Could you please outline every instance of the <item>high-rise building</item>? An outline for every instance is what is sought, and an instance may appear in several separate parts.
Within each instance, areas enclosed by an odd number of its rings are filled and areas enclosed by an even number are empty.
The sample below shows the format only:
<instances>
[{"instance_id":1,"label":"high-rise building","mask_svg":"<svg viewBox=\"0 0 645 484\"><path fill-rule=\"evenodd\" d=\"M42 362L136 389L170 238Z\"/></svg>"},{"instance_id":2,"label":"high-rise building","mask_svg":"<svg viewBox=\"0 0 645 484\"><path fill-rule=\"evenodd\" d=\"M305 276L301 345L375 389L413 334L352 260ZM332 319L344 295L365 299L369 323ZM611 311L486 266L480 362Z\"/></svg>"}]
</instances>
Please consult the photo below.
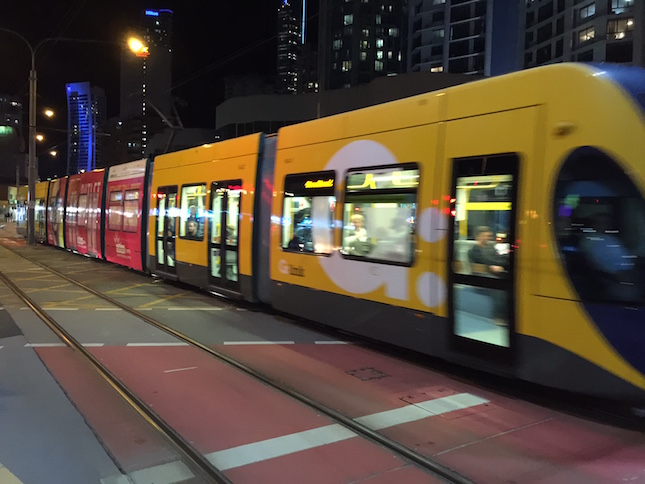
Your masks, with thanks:
<instances>
[{"instance_id":1,"label":"high-rise building","mask_svg":"<svg viewBox=\"0 0 645 484\"><path fill-rule=\"evenodd\" d=\"M404 0L346 0L342 2L334 2L330 0L321 0L319 10L319 55L318 60L320 89L346 88L368 83L376 77L399 74L405 71L404 54L403 50L405 37Z\"/></svg>"},{"instance_id":2,"label":"high-rise building","mask_svg":"<svg viewBox=\"0 0 645 484\"><path fill-rule=\"evenodd\" d=\"M488 76L502 74L519 69L518 57L521 53L518 44L520 22L518 20L520 2L516 0L411 0L409 15L408 62L407 71L412 72L422 71L483 74Z\"/></svg>"},{"instance_id":3,"label":"high-rise building","mask_svg":"<svg viewBox=\"0 0 645 484\"><path fill-rule=\"evenodd\" d=\"M83 171L90 171L101 165L101 134L106 118L106 100L104 90L98 87L90 86L90 82L80 82L66 84L68 126L67 174L74 174Z\"/></svg>"},{"instance_id":4,"label":"high-rise building","mask_svg":"<svg viewBox=\"0 0 645 484\"><path fill-rule=\"evenodd\" d=\"M298 70L302 44L302 37L301 33L302 25L298 17L298 4L303 5L305 0L281 0L278 10L277 66L277 92L283 94L289 93L294 94L298 92Z\"/></svg>"},{"instance_id":5,"label":"high-rise building","mask_svg":"<svg viewBox=\"0 0 645 484\"><path fill-rule=\"evenodd\" d=\"M521 17L524 29L523 58L523 67L528 67L557 62L574 61L624 63L645 66L645 0L560 0L542 1L530 0L522 3Z\"/></svg>"},{"instance_id":6,"label":"high-rise building","mask_svg":"<svg viewBox=\"0 0 645 484\"><path fill-rule=\"evenodd\" d=\"M121 56L121 83L120 118L129 126L137 126L135 130L124 133L128 159L134 159L142 157L148 141L163 125L162 120L167 120L171 125L173 117L172 78L171 72L172 56L172 37L173 11L166 9L146 9L142 15L139 33L148 47L148 53L137 57L128 51L124 51ZM136 118L137 122L130 122Z\"/></svg>"},{"instance_id":7,"label":"high-rise building","mask_svg":"<svg viewBox=\"0 0 645 484\"><path fill-rule=\"evenodd\" d=\"M26 157L24 153L25 144L21 127L22 115L22 105L17 98L0 94L0 192L3 184L15 184L17 169L20 176L24 177L26 170ZM0 200L6 200L8 199L0 194Z\"/></svg>"},{"instance_id":8,"label":"high-rise building","mask_svg":"<svg viewBox=\"0 0 645 484\"><path fill-rule=\"evenodd\" d=\"M22 131L21 124L23 112L22 111L22 103L16 98L10 96L0 95L0 126L6 127L10 126L14 128L19 135Z\"/></svg>"}]
</instances>

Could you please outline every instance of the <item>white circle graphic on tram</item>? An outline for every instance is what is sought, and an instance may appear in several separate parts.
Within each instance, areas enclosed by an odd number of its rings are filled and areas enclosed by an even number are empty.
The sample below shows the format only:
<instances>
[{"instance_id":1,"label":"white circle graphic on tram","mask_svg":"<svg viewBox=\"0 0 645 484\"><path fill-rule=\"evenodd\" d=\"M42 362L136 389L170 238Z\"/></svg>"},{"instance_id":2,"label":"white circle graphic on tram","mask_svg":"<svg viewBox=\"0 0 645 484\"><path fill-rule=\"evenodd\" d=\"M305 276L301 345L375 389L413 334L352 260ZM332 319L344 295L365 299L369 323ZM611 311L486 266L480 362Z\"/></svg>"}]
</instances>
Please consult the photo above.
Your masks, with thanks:
<instances>
[{"instance_id":1,"label":"white circle graphic on tram","mask_svg":"<svg viewBox=\"0 0 645 484\"><path fill-rule=\"evenodd\" d=\"M386 297L402 300L410 300L409 289L410 268L406 267L344 259L338 251L334 251L330 257L320 259L320 263L327 276L340 288L352 294L362 294L373 292L384 285ZM344 176L347 170L359 167L393 165L398 164L399 160L383 144L365 139L349 143L334 154L324 169L337 171L337 175ZM428 234L423 236L424 240L430 240L437 237L440 233L446 234L438 229L446 223L430 209L420 222L427 227L422 230ZM428 278L427 288L443 286L443 289L434 289L438 296L443 291L445 299L445 284L435 276L435 280L431 285ZM427 303L437 300L437 296L429 295L419 298L430 307L434 307ZM343 226L340 220L339 225Z\"/></svg>"},{"instance_id":2,"label":"white circle graphic on tram","mask_svg":"<svg viewBox=\"0 0 645 484\"><path fill-rule=\"evenodd\" d=\"M442 305L446 301L447 291L445 282L435 274L430 272L427 272L420 275L417 280L416 287L417 295L421 302L428 307L436 308Z\"/></svg>"},{"instance_id":3,"label":"white circle graphic on tram","mask_svg":"<svg viewBox=\"0 0 645 484\"><path fill-rule=\"evenodd\" d=\"M433 243L437 242L447 236L448 232L448 223L447 216L441 212L438 208L428 208L422 212L418 218L418 224L417 231L420 237L425 241Z\"/></svg>"}]
</instances>

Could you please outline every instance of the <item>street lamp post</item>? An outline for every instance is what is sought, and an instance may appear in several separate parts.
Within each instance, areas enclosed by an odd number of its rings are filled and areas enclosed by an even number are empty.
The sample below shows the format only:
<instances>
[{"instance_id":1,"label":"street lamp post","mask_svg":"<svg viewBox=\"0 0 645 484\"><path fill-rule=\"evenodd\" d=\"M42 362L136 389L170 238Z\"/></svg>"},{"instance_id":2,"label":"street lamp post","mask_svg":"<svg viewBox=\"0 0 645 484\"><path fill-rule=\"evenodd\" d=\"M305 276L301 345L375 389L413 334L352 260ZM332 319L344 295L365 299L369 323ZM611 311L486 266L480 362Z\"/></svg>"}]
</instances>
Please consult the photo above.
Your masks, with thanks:
<instances>
[{"instance_id":1,"label":"street lamp post","mask_svg":"<svg viewBox=\"0 0 645 484\"><path fill-rule=\"evenodd\" d=\"M10 29L0 27L0 31L3 31L19 37L27 46L31 55L31 66L29 78L29 109L28 162L28 236L28 245L35 245L35 185L38 174L36 164L36 122L37 76L35 64L36 54L39 48L45 43L49 41L64 41L98 43L108 43L112 44L114 42L108 42L80 39L56 38L47 38L43 39L33 47L27 39L19 33ZM136 39L130 38L128 42L130 49L138 55L147 55L148 47Z\"/></svg>"},{"instance_id":2,"label":"street lamp post","mask_svg":"<svg viewBox=\"0 0 645 484\"><path fill-rule=\"evenodd\" d=\"M31 68L29 78L29 112L28 157L28 168L27 172L28 180L28 244L35 245L35 239L34 226L35 220L35 184L37 176L37 171L35 158L36 146L36 106L37 84L37 76L35 66L35 56L37 48L45 41L42 41L34 48L24 36L12 30L0 27L0 30L14 35L20 38L27 46L31 54Z\"/></svg>"}]
</instances>

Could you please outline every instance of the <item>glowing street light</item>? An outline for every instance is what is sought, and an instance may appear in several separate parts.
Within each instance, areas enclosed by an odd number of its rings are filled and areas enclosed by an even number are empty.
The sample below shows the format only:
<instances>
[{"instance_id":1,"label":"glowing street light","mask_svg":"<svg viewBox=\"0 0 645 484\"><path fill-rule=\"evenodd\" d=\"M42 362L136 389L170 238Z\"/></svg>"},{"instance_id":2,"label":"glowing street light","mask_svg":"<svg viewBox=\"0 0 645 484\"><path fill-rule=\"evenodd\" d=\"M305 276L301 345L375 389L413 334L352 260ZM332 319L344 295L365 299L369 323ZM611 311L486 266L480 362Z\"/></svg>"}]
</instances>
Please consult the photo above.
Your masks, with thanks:
<instances>
[{"instance_id":1,"label":"glowing street light","mask_svg":"<svg viewBox=\"0 0 645 484\"><path fill-rule=\"evenodd\" d=\"M56 150L51 150L49 153L51 157L57 157L58 153Z\"/></svg>"},{"instance_id":2,"label":"glowing street light","mask_svg":"<svg viewBox=\"0 0 645 484\"><path fill-rule=\"evenodd\" d=\"M44 139L44 135L43 135L39 133L39 134L36 135L36 140L39 142L43 142L45 138Z\"/></svg>"},{"instance_id":3,"label":"glowing street light","mask_svg":"<svg viewBox=\"0 0 645 484\"><path fill-rule=\"evenodd\" d=\"M53 118L55 114L53 110L49 109L45 109L43 112L45 116L49 118Z\"/></svg>"},{"instance_id":4,"label":"glowing street light","mask_svg":"<svg viewBox=\"0 0 645 484\"><path fill-rule=\"evenodd\" d=\"M131 51L136 55L140 57L147 57L149 54L149 50L148 46L143 43L143 41L135 37L130 37L128 40L128 45Z\"/></svg>"}]
</instances>

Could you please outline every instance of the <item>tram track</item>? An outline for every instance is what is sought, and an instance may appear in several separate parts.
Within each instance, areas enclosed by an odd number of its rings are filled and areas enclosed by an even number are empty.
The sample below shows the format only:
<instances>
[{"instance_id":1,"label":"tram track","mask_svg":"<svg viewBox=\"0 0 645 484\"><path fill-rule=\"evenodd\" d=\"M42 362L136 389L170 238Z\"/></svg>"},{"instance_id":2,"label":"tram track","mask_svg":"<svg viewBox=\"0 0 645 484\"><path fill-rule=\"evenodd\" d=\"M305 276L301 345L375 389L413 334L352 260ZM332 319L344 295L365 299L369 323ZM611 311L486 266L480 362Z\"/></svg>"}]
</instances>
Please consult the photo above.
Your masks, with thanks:
<instances>
[{"instance_id":1,"label":"tram track","mask_svg":"<svg viewBox=\"0 0 645 484\"><path fill-rule=\"evenodd\" d=\"M53 318L47 314L43 307L35 302L6 275L0 270L0 280L22 301L68 346L82 355L86 361L90 362L99 375L152 427L184 458L184 462L188 461L191 469L202 482L231 483L231 481L220 471L211 464L205 456L198 452L180 435L124 384L77 340Z\"/></svg>"},{"instance_id":2,"label":"tram track","mask_svg":"<svg viewBox=\"0 0 645 484\"><path fill-rule=\"evenodd\" d=\"M384 435L314 399L247 365L200 342L160 321L57 270L10 248L9 250L15 254L90 294L120 309L189 345L234 368L248 376L303 404L363 438L387 449L402 458L423 469L435 477L445 482L458 483L467 483L472 482L457 472L442 464L419 453ZM135 406L139 412L161 429L178 448L200 467L202 472L215 482L229 482L224 474L213 466L208 459L193 448L149 407L133 393L114 375L37 304L32 300L4 274L0 271L0 279L6 284L67 344L77 350L87 358L107 380Z\"/></svg>"}]
</instances>

